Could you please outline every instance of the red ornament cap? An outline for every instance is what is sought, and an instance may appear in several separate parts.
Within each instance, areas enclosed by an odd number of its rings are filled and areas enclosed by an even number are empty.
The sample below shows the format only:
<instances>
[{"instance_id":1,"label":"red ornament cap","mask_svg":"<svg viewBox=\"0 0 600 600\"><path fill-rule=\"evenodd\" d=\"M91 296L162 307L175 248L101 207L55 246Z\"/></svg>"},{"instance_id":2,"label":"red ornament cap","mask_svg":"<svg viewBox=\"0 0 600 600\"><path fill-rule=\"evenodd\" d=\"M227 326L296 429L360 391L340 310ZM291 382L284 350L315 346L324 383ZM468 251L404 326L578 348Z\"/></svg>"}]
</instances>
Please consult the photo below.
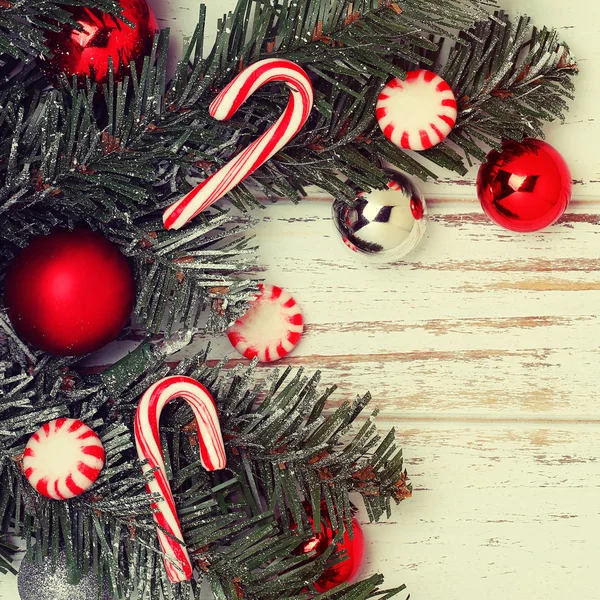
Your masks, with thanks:
<instances>
[{"instance_id":1,"label":"red ornament cap","mask_svg":"<svg viewBox=\"0 0 600 600\"><path fill-rule=\"evenodd\" d=\"M115 83L121 81L130 73L130 63L135 62L138 75L140 74L144 57L151 53L155 34L158 30L156 19L146 0L119 0L122 11L120 18L99 10L76 6L65 7L82 28L77 30L67 23L58 31L46 31L46 43L53 57L44 57L40 62L41 68L50 79L56 79L61 73L71 79L73 75L77 75L79 85L84 87L87 76L100 87L109 81L109 59L112 59Z\"/></svg>"},{"instance_id":2,"label":"red ornament cap","mask_svg":"<svg viewBox=\"0 0 600 600\"><path fill-rule=\"evenodd\" d=\"M485 163L480 166L477 181L477 193L483 209L494 222L507 229L518 232L531 232L540 230L553 224L562 216L568 205L571 195L572 184L570 171L565 161L558 151L546 142L535 139L526 139L521 142L513 141L504 141L501 152L494 150L490 152Z\"/></svg>"}]
</instances>

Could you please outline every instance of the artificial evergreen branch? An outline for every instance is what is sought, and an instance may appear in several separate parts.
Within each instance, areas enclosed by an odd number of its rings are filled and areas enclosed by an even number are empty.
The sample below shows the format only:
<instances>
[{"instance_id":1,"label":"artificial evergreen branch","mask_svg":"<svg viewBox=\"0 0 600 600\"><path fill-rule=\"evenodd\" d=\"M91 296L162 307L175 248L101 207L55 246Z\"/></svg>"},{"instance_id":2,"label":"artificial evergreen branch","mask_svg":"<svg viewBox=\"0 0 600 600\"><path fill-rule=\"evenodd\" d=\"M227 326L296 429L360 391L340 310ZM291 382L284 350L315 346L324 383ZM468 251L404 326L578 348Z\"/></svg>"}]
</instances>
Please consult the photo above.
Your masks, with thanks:
<instances>
[{"instance_id":1,"label":"artificial evergreen branch","mask_svg":"<svg viewBox=\"0 0 600 600\"><path fill-rule=\"evenodd\" d=\"M5 532L13 528L26 542L37 561L51 556L62 546L73 569L81 569L93 562L118 598L131 598L136 588L141 595L169 589L175 598L187 597L188 585L169 587L163 566L145 483L133 443L132 424L139 397L148 386L167 374L188 374L205 384L217 402L227 447L228 465L226 471L208 474L199 462L197 434L188 404L169 405L160 422L166 462L187 545L198 569L206 571L216 596L228 600L321 596L302 592L328 566L344 558L330 550L318 558L293 554L297 545L312 535L301 500L312 503L317 528L323 497L334 527L343 531L351 521L349 492L363 495L371 518L378 518L392 500L398 502L411 494L392 432L381 442L371 418L351 435L350 428L368 402L368 395L345 405L327 417L322 413L326 399L333 391L317 392L318 374L308 379L300 372L290 379L289 369L281 375L273 374L267 386L252 383L252 368L238 368L229 373L207 366L204 354L185 361L172 370L165 363L166 345L144 345L102 375L83 375L67 368L68 359L29 358L6 337L0 347L0 424L0 521ZM21 472L21 454L29 436L42 424L61 415L82 419L100 434L108 459L100 478L89 492L66 502L49 501L31 488ZM340 588L324 597L349 600L392 596L392 591L380 592L381 576ZM190 583L196 593L198 581ZM299 526L290 527L290 518Z\"/></svg>"},{"instance_id":2,"label":"artificial evergreen branch","mask_svg":"<svg viewBox=\"0 0 600 600\"><path fill-rule=\"evenodd\" d=\"M560 42L557 31L532 29L529 17L521 17L513 24L506 13L499 11L489 20L479 23L469 33L461 33L462 42L454 46L441 74L451 82L458 98L460 114L457 126L448 138L463 150L468 159L485 160L485 153L476 142L499 148L501 139L522 139L526 137L544 137L543 124L557 119L564 120L569 100L573 98L574 86L571 78L579 71L567 45Z\"/></svg>"},{"instance_id":3,"label":"artificial evergreen branch","mask_svg":"<svg viewBox=\"0 0 600 600\"><path fill-rule=\"evenodd\" d=\"M169 158L170 150L165 148L161 154L154 146L143 145L144 153L135 144L148 144L148 139L137 139L127 147L121 145L116 136L123 135L123 120L137 111L151 111L145 101L101 131L93 107L93 93L69 89L68 103L57 91L46 95L33 94L31 88L37 81L28 67L11 77L12 88L19 92L10 96L0 113L0 131L4 136L7 161L4 172L4 184L0 192L0 219L4 243L0 249L7 263L18 248L26 245L31 235L44 234L56 226L70 227L75 223L86 223L94 229L100 229L134 262L137 285L136 318L148 331L157 333L162 327L168 336L174 324L195 329L201 322L207 332L221 331L246 310L248 299L256 290L253 282L238 278L239 273L249 270L254 263L254 248L240 236L249 228L250 222L237 219L218 209L204 215L183 232L166 233L156 212L160 207L160 193L170 195L171 189L153 169ZM171 173L177 166L168 163L164 168Z\"/></svg>"},{"instance_id":4,"label":"artificial evergreen branch","mask_svg":"<svg viewBox=\"0 0 600 600\"><path fill-rule=\"evenodd\" d=\"M457 125L447 141L419 155L434 164L464 174L471 159L485 160L486 147L498 147L502 139L522 139L527 136L543 136L542 122L563 118L573 91L572 76L578 72L575 62L555 31L531 29L529 18L521 17L514 25L503 11L451 37L443 27L419 24L417 15L428 12L407 2L387 4L375 10L348 12L342 30L322 33L318 26L313 43L291 52L279 51L277 55L297 61L314 74L317 113L304 134L272 160L266 180L278 171L280 178L301 183L295 187L299 194L305 185L316 185L338 197L352 199L356 188L385 187L387 179L380 166L386 162L423 180L436 174L413 154L397 148L384 138L374 118L374 106L380 89L390 76L404 77L406 70L421 67L439 71L455 90L459 106ZM443 60L445 44L452 44L449 60ZM335 177L336 172L346 175L346 182ZM433 33L447 37L436 43Z\"/></svg>"}]
</instances>

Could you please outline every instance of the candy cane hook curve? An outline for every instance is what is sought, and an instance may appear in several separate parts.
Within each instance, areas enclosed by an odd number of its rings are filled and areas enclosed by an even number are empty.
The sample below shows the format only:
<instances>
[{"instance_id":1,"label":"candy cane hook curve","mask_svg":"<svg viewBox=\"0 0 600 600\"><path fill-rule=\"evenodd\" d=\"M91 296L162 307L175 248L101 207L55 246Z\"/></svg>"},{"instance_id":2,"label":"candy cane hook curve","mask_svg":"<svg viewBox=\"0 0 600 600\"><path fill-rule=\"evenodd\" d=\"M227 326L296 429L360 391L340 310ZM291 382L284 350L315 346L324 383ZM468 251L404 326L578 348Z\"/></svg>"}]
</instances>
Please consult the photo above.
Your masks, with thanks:
<instances>
[{"instance_id":1,"label":"candy cane hook curve","mask_svg":"<svg viewBox=\"0 0 600 600\"><path fill-rule=\"evenodd\" d=\"M201 464L209 471L220 470L226 466L226 455L216 408L214 401L206 388L192 378L181 376L170 376L157 382L146 391L139 402L134 424L134 433L139 458L148 462L143 466L144 474L159 467L147 484L148 494L160 494L164 500L152 503L159 541L165 556L164 560L169 580L174 583L191 580L193 570L187 549L182 542L183 538L180 524L171 488L166 476L164 458L160 444L159 423L161 414L165 405L175 398L183 398L192 408L197 423Z\"/></svg>"},{"instance_id":2,"label":"candy cane hook curve","mask_svg":"<svg viewBox=\"0 0 600 600\"><path fill-rule=\"evenodd\" d=\"M220 121L230 119L244 102L259 88L269 83L278 81L286 83L291 91L288 104L281 116L273 126L217 172L210 176L182 198L165 210L163 217L164 226L168 230L180 228L244 180L288 143L302 128L311 112L313 104L313 90L309 77L303 69L291 61L276 58L262 60L248 67L232 80L219 94L211 104L209 110L211 116Z\"/></svg>"}]
</instances>

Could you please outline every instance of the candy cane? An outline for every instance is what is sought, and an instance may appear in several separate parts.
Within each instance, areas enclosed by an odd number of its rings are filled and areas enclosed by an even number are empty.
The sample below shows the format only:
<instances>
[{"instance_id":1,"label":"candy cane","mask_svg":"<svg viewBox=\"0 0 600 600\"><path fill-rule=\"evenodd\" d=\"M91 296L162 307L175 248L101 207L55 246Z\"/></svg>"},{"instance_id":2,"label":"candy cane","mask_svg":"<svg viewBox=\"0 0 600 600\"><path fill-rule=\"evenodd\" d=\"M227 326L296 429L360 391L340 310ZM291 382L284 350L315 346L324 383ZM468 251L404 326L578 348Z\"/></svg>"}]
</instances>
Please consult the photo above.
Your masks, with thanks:
<instances>
[{"instance_id":1,"label":"candy cane","mask_svg":"<svg viewBox=\"0 0 600 600\"><path fill-rule=\"evenodd\" d=\"M254 64L244 70L227 85L210 105L209 112L212 117L221 121L230 119L244 102L260 87L272 82L279 81L287 83L291 91L288 105L276 123L267 131L227 164L166 210L163 216L164 225L167 230L180 228L244 180L288 143L300 130L307 120L313 105L313 92L311 83L305 71L293 62L282 59L265 59Z\"/></svg>"},{"instance_id":2,"label":"candy cane","mask_svg":"<svg viewBox=\"0 0 600 600\"><path fill-rule=\"evenodd\" d=\"M170 582L176 583L192 579L192 567L187 550L181 541L183 538L172 492L166 477L164 461L160 444L159 423L161 412L166 404L176 398L183 398L191 406L197 422L201 464L209 471L223 469L226 464L226 456L217 413L214 401L205 387L193 379L183 376L172 376L160 380L146 391L140 400L135 418L134 431L138 454L141 460L148 460L143 467L144 474L159 467L147 486L148 494L159 493L163 499L152 503L159 541L165 555L164 562Z\"/></svg>"}]
</instances>

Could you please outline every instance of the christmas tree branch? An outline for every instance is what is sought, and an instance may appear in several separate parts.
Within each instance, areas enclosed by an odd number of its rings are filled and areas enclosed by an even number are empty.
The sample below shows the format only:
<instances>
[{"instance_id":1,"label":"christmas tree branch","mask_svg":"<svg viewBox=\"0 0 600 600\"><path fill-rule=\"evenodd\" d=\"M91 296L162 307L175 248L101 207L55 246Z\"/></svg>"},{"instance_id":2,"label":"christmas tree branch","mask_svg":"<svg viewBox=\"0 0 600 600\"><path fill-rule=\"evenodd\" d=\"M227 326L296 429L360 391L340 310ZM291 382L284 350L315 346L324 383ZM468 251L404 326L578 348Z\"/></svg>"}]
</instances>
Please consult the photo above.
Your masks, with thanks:
<instances>
[{"instance_id":1,"label":"christmas tree branch","mask_svg":"<svg viewBox=\"0 0 600 600\"><path fill-rule=\"evenodd\" d=\"M484 16L479 3L464 5L449 2L435 10L424 10L422 3L332 3L325 0L268 6L245 0L222 21L215 45L207 59L194 61L191 73L183 70L174 88L180 98L173 97L174 107L182 107L198 121L205 117L196 111L204 109L202 98L227 82L242 66L261 57L276 56L298 62L310 73L315 89L315 110L303 132L250 179L268 196L298 198L308 185L315 185L337 197L353 198L356 188L385 187L388 178L381 167L386 162L422 179L435 177L435 166L450 169L464 175L473 158L483 161L488 147L496 147L503 138L521 139L526 135L541 135L541 123L563 117L573 90L572 77L577 71L574 60L555 32L531 30L529 19L522 17L514 25L502 11L474 25L475 20ZM391 76L403 77L407 70L422 67L440 71L455 90L460 108L456 128L446 142L419 155L424 161L390 143L381 133L374 117L374 108L380 89ZM235 139L235 144L204 163L204 177L210 174L272 122L287 102L287 92L274 88L263 94L257 92L238 113L234 125L212 123L220 138ZM243 183L229 199L241 208L252 205L252 194ZM447 44L453 44L448 60L442 59ZM199 149L191 143L185 146L194 153ZM244 21L243 15L254 14L254 20ZM295 27L279 25L283 23L298 23ZM548 107L545 101L545 94L551 94ZM437 41L436 35L445 35L445 40ZM340 173L347 177L345 181L335 176ZM463 28L456 36L452 28Z\"/></svg>"},{"instance_id":2,"label":"christmas tree branch","mask_svg":"<svg viewBox=\"0 0 600 600\"><path fill-rule=\"evenodd\" d=\"M4 574L11 573L16 576L17 571L12 564L13 558L18 549L11 541L10 535L0 535L0 573Z\"/></svg>"},{"instance_id":3,"label":"christmas tree branch","mask_svg":"<svg viewBox=\"0 0 600 600\"><path fill-rule=\"evenodd\" d=\"M573 98L574 86L571 78L579 71L567 45L560 42L556 31L532 29L529 17L522 17L513 24L505 12L496 12L494 18L477 24L470 32L461 34L462 43L454 46L441 74L451 82L458 98L459 114L457 126L448 138L465 153L467 159L485 160L485 153L477 143L499 148L501 139L522 139L526 137L544 137L543 124L557 119L564 120L569 100Z\"/></svg>"},{"instance_id":4,"label":"christmas tree branch","mask_svg":"<svg viewBox=\"0 0 600 600\"><path fill-rule=\"evenodd\" d=\"M240 0L236 9L222 20L214 47L206 60L195 61L191 75L174 88L181 96L173 103L194 112L200 100L214 88L221 87L243 66L260 58L276 56L294 61L304 66L311 75L315 89L315 110L303 134L299 136L255 175L252 181L269 197L283 196L295 199L304 193L304 185L316 185L333 195L352 196L355 190L335 176L338 172L346 175L351 182L365 188L386 185L387 178L378 164L382 159L390 160L404 169L423 178L433 174L408 155L387 144L381 144L376 148L371 139L376 129L374 107L380 88L391 75L404 77L407 63L423 59L424 52L438 48L430 39L432 35L450 35L453 30L467 27L486 15L479 2L449 0L425 5L414 0L397 3L366 0L358 3L327 0L305 0L291 4L280 1L268 5L252 0ZM233 149L242 147L257 135L254 129L240 130L240 125L256 123L259 129L270 123L286 104L288 96L274 88L263 94L257 93L241 109L234 125L239 141ZM251 194L243 183L236 191L246 202L234 197L230 198L237 206L252 205ZM232 155L228 152L216 157L205 171L206 176ZM235 133L230 126L213 123L213 128L229 138Z\"/></svg>"},{"instance_id":5,"label":"christmas tree branch","mask_svg":"<svg viewBox=\"0 0 600 600\"><path fill-rule=\"evenodd\" d=\"M372 0L355 4L328 0L303 0L291 6L277 1L272 7L253 0L240 0L238 7L223 20L214 46L207 59L202 58L201 32L204 28L204 13L173 81L166 87L167 33L162 35L140 73L132 72L133 95L127 81L105 86L106 113L98 114L93 105L93 91L85 93L65 83L63 97L52 94L27 107L20 105L23 94L14 92L9 106L5 110L14 131L3 136L15 156L6 175L5 194L19 194L19 201L29 207L51 197L64 211L75 202L74 211L93 211L96 219L122 218L139 204L154 206L151 187L167 187L172 194L160 197L161 205L186 186L185 179L195 173L201 176L230 157L273 118L273 103L265 104L265 94L257 94L235 122L235 129L217 124L206 114L215 89L233 76L241 66L255 59L274 54L298 61L314 73L317 96L316 120L290 148L319 147L318 139L336 144L329 151L337 151L341 139L354 140L373 124L372 103L383 80L393 74L402 76L406 71L388 57L391 51L404 62L436 47L428 37L467 25L484 14L474 0L446 0L429 14L423 11L422 2L407 0L400 6L393 3L381 7ZM297 166L292 158L293 166L282 164L266 178L258 177L268 195L296 190L299 183L286 182ZM328 180L336 161L315 152L310 179ZM251 193L243 185L231 195L240 209L257 204ZM35 188L25 198L23 164L34 177ZM348 127L344 106L351 107L351 114L359 120ZM350 162L338 170L349 172L359 159L355 151ZM286 98L268 95L275 105L282 105ZM15 90L14 77L5 86ZM378 172L376 167L368 170L372 176ZM297 23L295 28L284 23Z\"/></svg>"},{"instance_id":6,"label":"christmas tree branch","mask_svg":"<svg viewBox=\"0 0 600 600\"><path fill-rule=\"evenodd\" d=\"M439 62L439 46L430 37L470 23L481 14L475 3L449 3L427 20L421 3L411 1L379 7L367 2L355 5L319 0L265 6L252 0L240 0L237 9L223 20L215 44L208 58L202 58L202 20L168 89L165 82L166 48L165 35L154 51L158 63L148 59L139 77L133 74L134 99L127 103L127 85L109 86L106 93L108 112L104 126L93 114L90 94L70 90L72 110L61 117L62 103L57 98L42 101L49 105L41 120L38 107L21 116L17 104L9 110L14 126L27 131L35 144L16 153L4 191L24 202L23 177L18 168L20 154L34 165L37 148L46 149L46 159L39 168L38 187L28 203L55 197L58 191L70 203L87 190L85 209L96 208L97 219L119 217L137 204L150 202L150 207L165 206L177 194L189 190L188 177L205 177L226 161L270 123L286 101L286 94L254 94L232 125L213 122L206 109L216 90L236 73L240 66L261 57L275 55L295 60L310 71L315 82L316 108L305 132L257 173L254 180L268 196L295 196L311 183L337 195L349 197L354 189L334 176L337 172L347 176L350 183L365 188L382 185L385 178L379 164L385 160L423 179L434 173L411 156L385 140L374 119L373 110L379 89L390 75L403 76L408 67L435 67L449 80L458 95L460 112L457 127L447 142L421 155L436 164L464 173L466 160L486 155L476 142L495 145L502 138L541 133L541 122L562 117L573 88L569 77L577 71L566 47L560 45L555 33L530 31L528 19L522 18L513 26L502 12L460 34L446 66ZM257 203L247 185L241 185L229 197L242 210ZM41 123L64 124L64 131L45 130L45 138L37 140L31 131L33 114ZM161 193L156 200L156 185L148 185L158 171ZM282 22L298 22L296 29L281 27ZM20 131L16 131L10 141L14 149ZM47 188L50 181L62 184ZM291 9L298 18L290 20ZM549 93L551 102L543 102Z\"/></svg>"},{"instance_id":7,"label":"christmas tree branch","mask_svg":"<svg viewBox=\"0 0 600 600\"><path fill-rule=\"evenodd\" d=\"M161 419L161 436L167 469L187 545L196 567L207 572L215 594L227 600L237 600L242 589L244 599L301 597L308 581L315 581L324 569L345 558L332 547L319 557L294 554L293 550L312 535L301 500L308 500L314 506L315 528L319 526L323 497L334 528L342 531L351 524L348 493L355 490L364 495L371 517L377 518L391 498L399 501L410 493L397 448L390 436L381 444L370 419L355 436L343 436L369 398L362 398L326 417L321 413L331 389L322 394L317 391L318 375L306 379L300 372L288 381L289 372L272 380L268 388L252 383L252 368L238 368L228 374L207 366L205 353L170 369L165 363L166 345L144 345L102 375L82 375L66 369L66 359L34 358L33 363L6 338L0 346L0 394L2 398L0 417L0 520L6 533L12 528L39 561L53 555L64 545L70 567L80 572L92 563L118 598L131 598L135 588L141 595L160 588L171 591L174 598L185 598L190 584L195 590L199 580L172 589L166 578L145 483L134 446L131 425L141 392L166 374L189 374L205 384L217 401L227 445L228 465L225 471L208 474L200 464L195 423L187 403L168 405ZM67 502L55 502L38 495L22 475L22 453L29 436L44 422L59 415L82 419L99 434L106 452L106 465L92 490ZM356 600L392 595L402 589L380 592L381 576L376 576L329 593L328 598ZM278 502L272 492L274 475L276 460L281 461L281 490L285 489L285 502ZM373 504L371 492L363 485L366 480L382 500ZM355 478L366 468L375 476ZM293 471L299 476L298 484L286 476ZM251 408L260 399L262 403L256 415ZM334 475L317 482L320 472ZM294 423L295 433L284 424ZM290 527L290 517L299 527Z\"/></svg>"},{"instance_id":8,"label":"christmas tree branch","mask_svg":"<svg viewBox=\"0 0 600 600\"><path fill-rule=\"evenodd\" d=\"M271 388L258 407L254 408L255 393L236 391L237 403L224 414L224 426L238 450L242 467L252 488L261 492L254 492L254 499L258 504L263 496L268 507L292 515L295 523L306 522L296 490L299 485L305 499L310 500L314 510L324 500L329 508L334 523L351 522L349 494L356 491L361 494L371 518L377 521L385 512L389 517L391 501L399 502L411 494L402 465L402 453L395 445L393 432L381 440L373 421L375 414L371 415L352 438L348 436L349 428L360 417L370 400L370 395L359 397L352 403L347 402L331 414L324 416L323 411L327 398L336 390L332 387L323 394L318 393L319 373L308 379L301 370L288 383L289 369L281 377L274 372ZM282 517L289 524L289 519Z\"/></svg>"},{"instance_id":9,"label":"christmas tree branch","mask_svg":"<svg viewBox=\"0 0 600 600\"><path fill-rule=\"evenodd\" d=\"M173 174L177 169L177 161L169 162L172 150L141 136L148 128L148 122L133 113L152 113L148 99L149 75L143 75L137 98L143 95L146 100L126 111L120 111L119 104L110 93L106 99L114 104L108 126L102 130L93 106L93 93L67 87L68 102L57 92L32 98L30 72L26 69L13 77L13 92L4 106L0 128L8 158L4 173L4 184L0 192L0 216L5 260L9 260L18 248L26 245L31 235L44 234L56 226L71 227L75 223L86 223L94 229L100 229L134 261L138 291L136 318L151 332L166 331L166 336L180 320L186 328L197 328L201 323L207 331L221 331L246 310L248 300L256 289L252 282L238 276L254 265L254 248L240 236L251 226L247 220L239 220L220 210L207 213L182 232L166 232L155 213L172 193L170 177L160 178L155 169ZM160 79L156 66L153 79Z\"/></svg>"},{"instance_id":10,"label":"christmas tree branch","mask_svg":"<svg viewBox=\"0 0 600 600\"><path fill-rule=\"evenodd\" d=\"M357 14L342 36L322 36L317 45L284 56L297 60L317 75L317 109L321 114L320 121L274 159L272 167L285 174L292 181L301 180L303 186L314 184L339 197L353 197L356 187L365 189L384 186L388 180L379 167L386 162L422 179L436 176L433 170L410 153L397 148L384 138L374 118L374 107L380 87L392 76L403 76L408 68L428 68L441 72L455 90L459 106L458 123L447 141L420 155L436 166L443 167L464 175L473 158L484 161L487 147L497 147L502 139L521 139L526 136L543 136L542 126L544 122L563 118L573 91L572 76L577 73L577 67L566 46L560 42L556 32L532 29L528 18L522 16L514 25L504 12L497 12L490 18L460 32L457 39L446 37L446 41L436 43L427 31L412 39L396 29L398 19L412 16L403 2L399 16L392 6L363 15ZM377 69L358 52L363 46L383 49ZM453 44L448 61L443 59L445 44ZM348 179L343 183L332 176L339 171ZM320 90L328 90L331 100L327 102ZM396 36L401 36L402 47Z\"/></svg>"}]
</instances>

